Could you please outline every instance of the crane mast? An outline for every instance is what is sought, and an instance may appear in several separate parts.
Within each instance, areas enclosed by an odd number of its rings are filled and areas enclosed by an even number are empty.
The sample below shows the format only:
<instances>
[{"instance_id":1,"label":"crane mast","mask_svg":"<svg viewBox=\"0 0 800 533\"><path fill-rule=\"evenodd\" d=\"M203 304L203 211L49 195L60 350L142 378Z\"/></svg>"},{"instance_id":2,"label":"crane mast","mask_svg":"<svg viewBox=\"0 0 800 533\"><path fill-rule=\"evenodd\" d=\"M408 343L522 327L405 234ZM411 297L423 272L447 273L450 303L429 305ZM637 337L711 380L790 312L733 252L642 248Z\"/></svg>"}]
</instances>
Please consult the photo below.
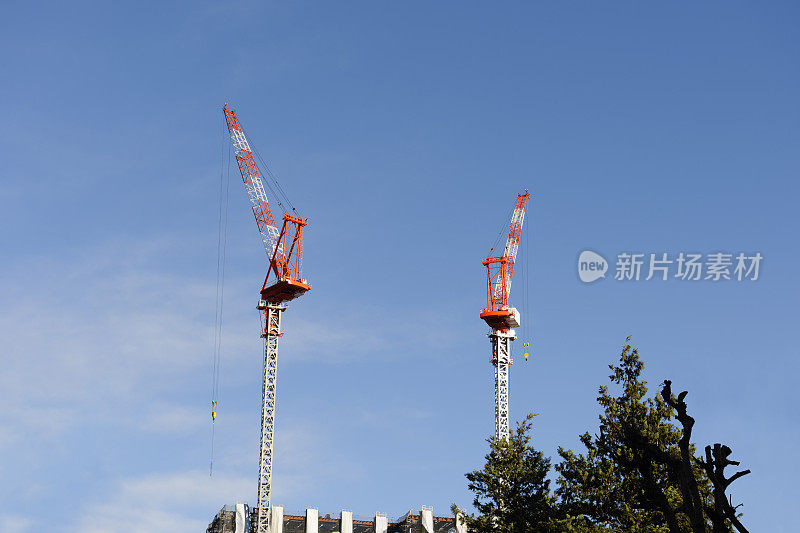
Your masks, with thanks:
<instances>
[{"instance_id":1,"label":"crane mast","mask_svg":"<svg viewBox=\"0 0 800 533\"><path fill-rule=\"evenodd\" d=\"M492 352L492 361L495 371L495 435L498 440L508 440L510 431L509 424L509 370L513 360L511 356L511 342L516 339L515 328L520 326L520 315L517 309L509 306L510 288L529 195L528 190L518 195L512 215L503 256L487 257L483 262L487 270L487 308L480 313L480 317L493 329L489 336Z\"/></svg>"},{"instance_id":2,"label":"crane mast","mask_svg":"<svg viewBox=\"0 0 800 533\"><path fill-rule=\"evenodd\" d=\"M261 336L264 340L264 355L260 447L259 460L257 521L255 527L256 533L268 533L270 528L272 474L274 450L273 446L276 398L278 342L283 333L281 322L282 314L286 309L285 302L299 297L310 289L310 284L301 276L303 228L307 225L307 220L287 214L283 215L283 224L279 231L271 211L261 175L254 159L252 150L234 109L230 108L226 104L223 109L235 156L268 259L267 275L261 289L257 309L262 313L262 327Z\"/></svg>"}]
</instances>

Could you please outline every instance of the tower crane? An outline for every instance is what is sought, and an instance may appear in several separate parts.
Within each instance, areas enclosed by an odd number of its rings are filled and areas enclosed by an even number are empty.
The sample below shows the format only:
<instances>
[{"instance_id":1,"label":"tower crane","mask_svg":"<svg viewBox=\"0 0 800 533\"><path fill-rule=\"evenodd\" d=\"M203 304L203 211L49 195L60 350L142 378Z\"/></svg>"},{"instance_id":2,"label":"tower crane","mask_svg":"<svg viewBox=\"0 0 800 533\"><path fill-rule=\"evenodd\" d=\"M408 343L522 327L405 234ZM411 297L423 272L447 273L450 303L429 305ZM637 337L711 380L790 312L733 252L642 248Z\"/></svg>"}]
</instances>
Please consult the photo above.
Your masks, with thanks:
<instances>
[{"instance_id":1,"label":"tower crane","mask_svg":"<svg viewBox=\"0 0 800 533\"><path fill-rule=\"evenodd\" d=\"M520 326L520 315L517 309L509 306L510 288L529 194L526 190L518 195L512 215L508 234L503 255L484 259L482 263L487 269L487 308L481 311L480 316L493 330L489 335L492 351L492 363L495 368L495 432L497 440L509 440L509 369L513 361L511 355L511 341L516 340L516 331L512 329Z\"/></svg>"},{"instance_id":2,"label":"tower crane","mask_svg":"<svg viewBox=\"0 0 800 533\"><path fill-rule=\"evenodd\" d=\"M278 341L283 334L281 327L281 317L286 308L285 303L298 297L310 290L310 283L301 276L303 228L307 225L307 220L285 213L279 230L269 205L262 178L253 156L253 151L233 108L225 104L223 110L236 159L268 259L267 275L260 291L260 297L257 308L262 314L261 336L264 340L264 369L263 373L261 429L258 480L258 499L256 533L268 533L271 507L271 487L274 450L273 446L276 396Z\"/></svg>"}]
</instances>

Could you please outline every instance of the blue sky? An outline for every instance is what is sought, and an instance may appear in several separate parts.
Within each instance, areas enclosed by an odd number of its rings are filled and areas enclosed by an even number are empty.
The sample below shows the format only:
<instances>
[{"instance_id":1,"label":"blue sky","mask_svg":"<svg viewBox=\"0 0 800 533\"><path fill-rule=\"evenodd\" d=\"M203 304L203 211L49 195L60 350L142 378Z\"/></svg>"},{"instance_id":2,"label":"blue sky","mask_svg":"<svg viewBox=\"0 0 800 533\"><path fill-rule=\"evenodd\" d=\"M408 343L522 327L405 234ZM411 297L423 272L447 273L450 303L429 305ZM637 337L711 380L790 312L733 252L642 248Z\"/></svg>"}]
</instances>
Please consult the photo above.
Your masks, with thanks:
<instances>
[{"instance_id":1,"label":"blue sky","mask_svg":"<svg viewBox=\"0 0 800 533\"><path fill-rule=\"evenodd\" d=\"M274 503L293 511L316 505L324 515L346 508L365 515L433 505L437 514L471 501L463 474L481 465L492 423L492 382L486 326L477 317L484 299L482 261L521 188L532 192L524 241L530 260L519 269L511 301L522 302L521 271L528 271L527 320L534 356L512 367L511 411L515 420L537 411L534 444L548 455L598 426L595 397L628 334L640 349L652 387L667 377L688 394L698 444L725 442L752 473L731 488L752 531L790 531L795 488L797 337L797 236L800 16L796 3L510 2L498 7L475 2L311 3L219 2L6 4L0 27L3 82L0 86L1 238L0 388L6 420L0 435L0 530L102 531L201 531L222 504L255 500L262 350L254 306L266 262L240 181L232 171L221 390L214 478L209 480L211 364L223 102L236 106L247 131L308 222L304 270L314 289L286 313L279 372ZM760 252L764 258L758 282L579 282L575 259L586 248L613 260L618 252Z\"/></svg>"}]
</instances>

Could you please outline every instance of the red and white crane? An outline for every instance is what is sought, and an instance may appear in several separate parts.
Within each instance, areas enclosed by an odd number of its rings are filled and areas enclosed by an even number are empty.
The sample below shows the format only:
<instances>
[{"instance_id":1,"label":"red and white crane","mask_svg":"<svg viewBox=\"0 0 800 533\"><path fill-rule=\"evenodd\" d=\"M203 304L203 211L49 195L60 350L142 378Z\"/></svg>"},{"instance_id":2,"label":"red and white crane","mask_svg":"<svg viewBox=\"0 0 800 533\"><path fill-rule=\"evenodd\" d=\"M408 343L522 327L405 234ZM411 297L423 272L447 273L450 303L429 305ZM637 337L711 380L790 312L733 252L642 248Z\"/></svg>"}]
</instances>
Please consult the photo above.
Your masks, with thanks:
<instances>
[{"instance_id":1,"label":"red and white crane","mask_svg":"<svg viewBox=\"0 0 800 533\"><path fill-rule=\"evenodd\" d=\"M517 309L509 306L510 288L526 210L529 194L527 190L519 194L512 215L503 256L487 257L483 262L487 270L487 308L480 313L480 317L493 329L489 336L492 348L492 363L495 368L495 431L498 440L507 440L509 436L509 369L513 361L511 355L511 341L516 340L516 333L514 329L520 325L520 315Z\"/></svg>"},{"instance_id":2,"label":"red and white crane","mask_svg":"<svg viewBox=\"0 0 800 533\"><path fill-rule=\"evenodd\" d=\"M255 161L252 150L234 109L230 108L225 104L223 111L238 165L268 259L267 275L261 289L257 307L263 314L261 336L265 339L260 448L259 462L257 522L254 530L258 533L268 533L271 507L271 491L276 391L276 375L279 338L284 334L281 328L281 317L286 308L285 302L295 299L310 290L310 283L301 277L303 227L307 226L307 220L285 213L280 231L271 212L261 175Z\"/></svg>"}]
</instances>

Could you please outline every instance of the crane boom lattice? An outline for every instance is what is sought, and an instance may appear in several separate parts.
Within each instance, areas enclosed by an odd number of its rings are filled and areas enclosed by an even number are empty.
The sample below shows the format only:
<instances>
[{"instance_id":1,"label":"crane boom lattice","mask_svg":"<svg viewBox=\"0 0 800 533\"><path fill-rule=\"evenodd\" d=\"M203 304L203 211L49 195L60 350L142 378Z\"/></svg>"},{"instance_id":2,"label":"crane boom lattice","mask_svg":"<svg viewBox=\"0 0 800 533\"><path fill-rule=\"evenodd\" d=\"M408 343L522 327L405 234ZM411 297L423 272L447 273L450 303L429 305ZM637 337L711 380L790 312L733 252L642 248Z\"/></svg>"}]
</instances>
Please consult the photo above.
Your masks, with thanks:
<instances>
[{"instance_id":1,"label":"crane boom lattice","mask_svg":"<svg viewBox=\"0 0 800 533\"><path fill-rule=\"evenodd\" d=\"M275 247L279 237L279 232L270 208L263 182L248 141L233 109L228 109L226 105L223 109L235 154L236 159L242 178L267 255L271 257L275 251Z\"/></svg>"},{"instance_id":2,"label":"crane boom lattice","mask_svg":"<svg viewBox=\"0 0 800 533\"><path fill-rule=\"evenodd\" d=\"M267 304L265 312L265 320L264 369L262 395L262 419L260 443L258 491L258 507L256 532L265 533L269 532L269 524L271 504L271 488L274 446L273 448L275 414L278 342L281 335L281 320L282 314L286 307L279 304Z\"/></svg>"}]
</instances>

